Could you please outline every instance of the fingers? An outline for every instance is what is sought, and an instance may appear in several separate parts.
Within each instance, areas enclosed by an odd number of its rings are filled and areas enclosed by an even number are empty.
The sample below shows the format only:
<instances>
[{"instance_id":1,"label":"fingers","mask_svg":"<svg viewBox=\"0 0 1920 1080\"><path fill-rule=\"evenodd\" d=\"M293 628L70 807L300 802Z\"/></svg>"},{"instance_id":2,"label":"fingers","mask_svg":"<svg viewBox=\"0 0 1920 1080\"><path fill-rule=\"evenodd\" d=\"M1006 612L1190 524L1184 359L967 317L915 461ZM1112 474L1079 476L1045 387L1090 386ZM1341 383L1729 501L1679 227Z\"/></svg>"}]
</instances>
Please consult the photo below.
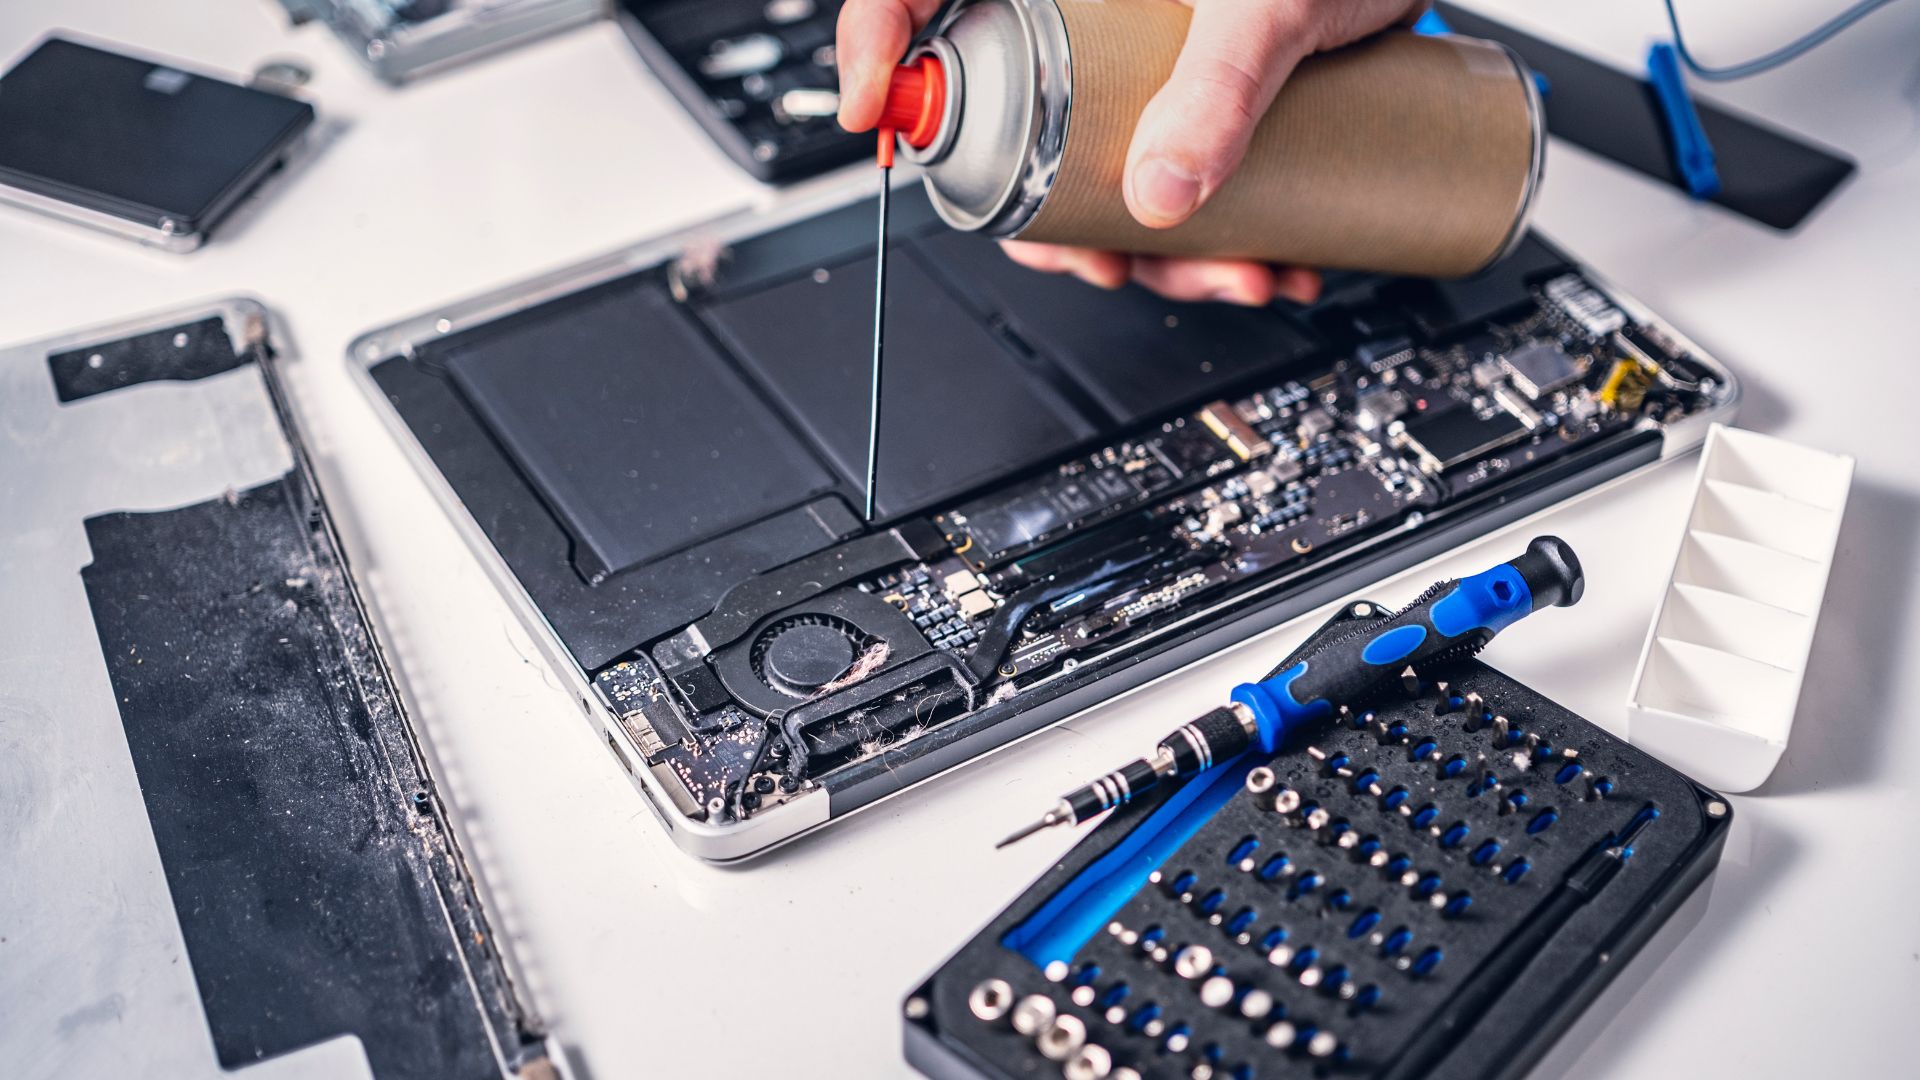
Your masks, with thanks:
<instances>
[{"instance_id":1,"label":"fingers","mask_svg":"<svg viewBox=\"0 0 1920 1080\"><path fill-rule=\"evenodd\" d=\"M1191 258L1141 258L1134 259L1133 276L1143 286L1169 299L1185 301L1217 301L1253 306L1265 306L1274 296L1274 272L1262 264L1240 260Z\"/></svg>"},{"instance_id":2,"label":"fingers","mask_svg":"<svg viewBox=\"0 0 1920 1080\"><path fill-rule=\"evenodd\" d=\"M1327 5L1315 49L1329 49L1351 43L1390 26L1412 26L1430 7L1430 0L1348 0L1341 3Z\"/></svg>"},{"instance_id":3,"label":"fingers","mask_svg":"<svg viewBox=\"0 0 1920 1080\"><path fill-rule=\"evenodd\" d=\"M1312 304L1318 300L1323 288L1323 280L1319 272L1310 268L1295 266L1275 267L1274 291L1276 296L1301 304Z\"/></svg>"},{"instance_id":4,"label":"fingers","mask_svg":"<svg viewBox=\"0 0 1920 1080\"><path fill-rule=\"evenodd\" d=\"M1069 273L1101 288L1116 289L1132 281L1167 298L1180 301L1218 301L1261 307L1277 297L1306 305L1318 299L1322 282L1319 273L1303 267L1273 267L1242 260L1129 256L1116 252L1015 241L1002 241L1002 247L1013 261L1040 272Z\"/></svg>"},{"instance_id":5,"label":"fingers","mask_svg":"<svg viewBox=\"0 0 1920 1080\"><path fill-rule=\"evenodd\" d=\"M1188 301L1216 301L1262 307L1277 297L1306 305L1318 299L1321 289L1321 276L1311 269L1293 266L1272 266L1243 260L1192 258L1152 258L1136 256L1133 261L1133 280L1168 299Z\"/></svg>"},{"instance_id":6,"label":"fingers","mask_svg":"<svg viewBox=\"0 0 1920 1080\"><path fill-rule=\"evenodd\" d=\"M1016 241L1002 241L1001 245L1006 254L1014 261L1031 269L1052 273L1069 273L1089 283L1108 290L1118 289L1130 281L1134 260L1126 255L1109 251Z\"/></svg>"},{"instance_id":7,"label":"fingers","mask_svg":"<svg viewBox=\"0 0 1920 1080\"><path fill-rule=\"evenodd\" d=\"M1132 215L1150 227L1167 228L1185 221L1228 179L1243 158L1255 126L1301 58L1315 51L1337 47L1398 23L1410 23L1429 7L1426 0L1187 0L1194 10L1187 38L1170 78L1145 109L1130 146L1123 190Z\"/></svg>"},{"instance_id":8,"label":"fingers","mask_svg":"<svg viewBox=\"0 0 1920 1080\"><path fill-rule=\"evenodd\" d=\"M880 119L892 70L904 56L915 33L926 24L940 6L941 0L847 0L838 17L836 49L841 97L838 122L849 131L858 132L872 129Z\"/></svg>"},{"instance_id":9,"label":"fingers","mask_svg":"<svg viewBox=\"0 0 1920 1080\"><path fill-rule=\"evenodd\" d=\"M1284 79L1311 46L1301 0L1255 3L1232 0L1196 0L1188 36L1170 78L1145 109L1129 150L1124 189L1129 209L1142 224L1157 228L1171 227L1189 218L1238 166L1258 119L1263 116Z\"/></svg>"}]
</instances>

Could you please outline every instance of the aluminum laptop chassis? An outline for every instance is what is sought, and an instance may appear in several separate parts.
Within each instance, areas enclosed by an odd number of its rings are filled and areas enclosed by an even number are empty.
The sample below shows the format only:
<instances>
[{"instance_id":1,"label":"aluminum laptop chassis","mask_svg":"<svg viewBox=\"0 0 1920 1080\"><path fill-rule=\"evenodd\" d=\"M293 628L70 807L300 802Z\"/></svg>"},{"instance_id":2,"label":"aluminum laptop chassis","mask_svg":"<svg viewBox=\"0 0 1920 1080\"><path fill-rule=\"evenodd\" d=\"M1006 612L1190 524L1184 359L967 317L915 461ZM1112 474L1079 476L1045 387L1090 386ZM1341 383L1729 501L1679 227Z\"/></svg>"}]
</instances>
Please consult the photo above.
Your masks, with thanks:
<instances>
[{"instance_id":1,"label":"aluminum laptop chassis","mask_svg":"<svg viewBox=\"0 0 1920 1080\"><path fill-rule=\"evenodd\" d=\"M367 617L289 407L282 366L294 361L283 326L258 302L229 298L0 349L0 747L0 910L11 929L0 990L9 1010L0 1046L32 1075L158 1075L192 1077L262 1076L561 1080L569 1067L524 1000L486 899Z\"/></svg>"},{"instance_id":2,"label":"aluminum laptop chassis","mask_svg":"<svg viewBox=\"0 0 1920 1080\"><path fill-rule=\"evenodd\" d=\"M411 356L417 346L481 326L638 271L671 263L687 252L706 252L846 206L852 196L843 188L796 199L764 214L742 213L643 243L462 302L451 303L362 336L349 347L350 363L375 406L558 675L579 702L587 721L684 850L707 861L728 862L751 857L970 760L1168 674L1283 621L1469 542L1700 446L1710 422L1731 419L1739 400L1739 383L1704 351L1630 298L1582 267L1581 273L1632 319L1658 328L1718 377L1718 392L1711 406L1665 427L1643 417L1637 430L1658 431L1658 439L1443 523L1423 522L1417 513L1391 529L1323 561L1194 610L1155 638L1151 656L1096 676L1060 670L1041 682L1055 684L1055 692L1020 711L991 704L964 717L969 732L918 753L910 740L881 756L830 773L814 788L741 821L718 825L694 819L677 809L673 794L643 763L642 747L567 651L558 635L370 373L383 359Z\"/></svg>"}]
</instances>

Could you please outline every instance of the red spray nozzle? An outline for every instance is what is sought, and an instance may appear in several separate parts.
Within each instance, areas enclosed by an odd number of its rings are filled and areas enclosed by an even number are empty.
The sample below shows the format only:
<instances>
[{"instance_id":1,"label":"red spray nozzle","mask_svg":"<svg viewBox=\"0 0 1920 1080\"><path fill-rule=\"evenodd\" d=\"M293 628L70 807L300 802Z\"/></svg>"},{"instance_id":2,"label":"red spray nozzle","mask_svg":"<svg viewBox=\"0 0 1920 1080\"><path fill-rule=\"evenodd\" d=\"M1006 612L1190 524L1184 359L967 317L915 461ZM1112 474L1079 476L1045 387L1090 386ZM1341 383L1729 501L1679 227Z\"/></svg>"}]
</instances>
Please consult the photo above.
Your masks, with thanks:
<instances>
[{"instance_id":1,"label":"red spray nozzle","mask_svg":"<svg viewBox=\"0 0 1920 1080\"><path fill-rule=\"evenodd\" d=\"M932 144L938 133L945 111L947 92L946 76L941 63L932 55L924 55L914 62L897 66L892 73L885 104L879 124L879 162L884 167L891 166L896 133L915 149L924 149Z\"/></svg>"}]
</instances>

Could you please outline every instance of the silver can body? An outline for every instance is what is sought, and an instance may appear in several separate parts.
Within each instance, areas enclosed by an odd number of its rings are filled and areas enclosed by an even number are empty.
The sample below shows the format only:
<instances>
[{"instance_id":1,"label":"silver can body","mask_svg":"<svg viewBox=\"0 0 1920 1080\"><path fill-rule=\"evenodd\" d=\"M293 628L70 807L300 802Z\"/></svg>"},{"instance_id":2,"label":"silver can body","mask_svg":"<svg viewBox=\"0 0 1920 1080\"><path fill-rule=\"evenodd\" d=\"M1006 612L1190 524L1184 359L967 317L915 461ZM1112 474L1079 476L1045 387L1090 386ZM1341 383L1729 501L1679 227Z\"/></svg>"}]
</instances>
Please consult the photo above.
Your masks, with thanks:
<instances>
[{"instance_id":1,"label":"silver can body","mask_svg":"<svg viewBox=\"0 0 1920 1080\"><path fill-rule=\"evenodd\" d=\"M932 38L917 48L914 56L930 54L940 60L949 80L945 116L933 143L923 150L901 143L902 155L923 167L931 200L942 219L957 229L1004 237L1014 235L1034 216L1053 184L1064 148L1071 97L1071 67L1066 28L1058 8L1049 0L992 0L954 5Z\"/></svg>"}]
</instances>

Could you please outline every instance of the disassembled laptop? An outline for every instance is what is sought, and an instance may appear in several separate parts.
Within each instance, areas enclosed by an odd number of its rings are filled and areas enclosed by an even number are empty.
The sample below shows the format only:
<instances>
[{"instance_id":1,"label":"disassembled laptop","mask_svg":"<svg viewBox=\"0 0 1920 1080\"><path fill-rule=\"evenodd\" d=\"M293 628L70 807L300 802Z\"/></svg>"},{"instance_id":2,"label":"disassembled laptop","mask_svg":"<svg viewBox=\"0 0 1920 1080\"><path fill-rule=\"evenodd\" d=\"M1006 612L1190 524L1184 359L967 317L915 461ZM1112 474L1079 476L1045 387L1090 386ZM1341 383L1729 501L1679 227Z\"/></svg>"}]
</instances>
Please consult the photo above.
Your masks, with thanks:
<instances>
[{"instance_id":1,"label":"disassembled laptop","mask_svg":"<svg viewBox=\"0 0 1920 1080\"><path fill-rule=\"evenodd\" d=\"M590 692L604 740L690 851L719 860L751 854L1202 655L1210 647L1659 457L1691 447L1737 397L1733 378L1677 332L1536 239L1489 277L1465 284L1343 277L1311 312L1229 312L1059 284L1006 263L991 244L939 228L916 193L904 198L892 319L921 327L890 362L877 525L859 521L864 377L870 207L795 207L784 217L710 227L371 334L354 349L395 426L563 674Z\"/></svg>"}]
</instances>

